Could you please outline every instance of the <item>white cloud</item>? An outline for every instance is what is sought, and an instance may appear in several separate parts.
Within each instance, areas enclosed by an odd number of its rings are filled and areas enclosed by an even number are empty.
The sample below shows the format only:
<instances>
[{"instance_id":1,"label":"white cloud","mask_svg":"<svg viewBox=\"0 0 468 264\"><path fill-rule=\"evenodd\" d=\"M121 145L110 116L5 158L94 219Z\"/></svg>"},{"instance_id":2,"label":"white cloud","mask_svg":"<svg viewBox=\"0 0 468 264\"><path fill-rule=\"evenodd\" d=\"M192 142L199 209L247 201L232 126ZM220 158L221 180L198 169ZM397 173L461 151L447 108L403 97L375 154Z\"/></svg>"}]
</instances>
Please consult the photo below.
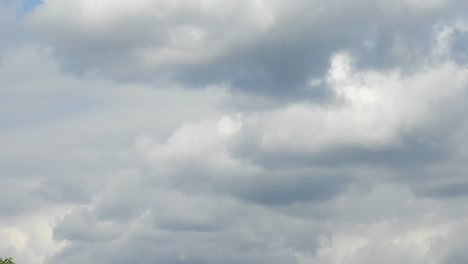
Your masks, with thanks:
<instances>
[{"instance_id":1,"label":"white cloud","mask_svg":"<svg viewBox=\"0 0 468 264\"><path fill-rule=\"evenodd\" d=\"M253 144L266 151L319 152L325 149L343 146L351 146L367 148L404 147L402 136L413 131L423 129L439 119L450 118L451 113L445 106L451 105L450 109L456 108L455 105L463 105L461 98L465 98L468 73L467 69L459 66L449 61L434 65L430 65L411 75L403 75L396 71L385 72L367 71L361 71L354 69L351 56L344 54L338 54L331 58L331 66L326 81L336 98L336 102L319 106L307 103L297 103L275 110L244 117L244 128L250 131L244 132L247 137L254 135Z\"/></svg>"}]
</instances>

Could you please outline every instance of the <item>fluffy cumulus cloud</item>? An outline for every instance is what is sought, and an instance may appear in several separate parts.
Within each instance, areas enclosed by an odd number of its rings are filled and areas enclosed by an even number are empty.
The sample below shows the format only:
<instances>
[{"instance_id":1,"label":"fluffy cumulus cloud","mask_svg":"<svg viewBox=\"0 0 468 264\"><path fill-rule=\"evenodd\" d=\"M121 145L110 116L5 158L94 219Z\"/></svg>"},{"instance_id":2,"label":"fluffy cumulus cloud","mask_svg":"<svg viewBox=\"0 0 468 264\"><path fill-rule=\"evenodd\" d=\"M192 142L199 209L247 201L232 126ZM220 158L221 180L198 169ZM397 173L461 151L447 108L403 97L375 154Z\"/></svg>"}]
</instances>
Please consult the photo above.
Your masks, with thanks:
<instances>
[{"instance_id":1,"label":"fluffy cumulus cloud","mask_svg":"<svg viewBox=\"0 0 468 264\"><path fill-rule=\"evenodd\" d=\"M465 116L468 111L468 22L466 1L452 0L262 1L193 0L185 1L75 0L13 1L0 0L0 187L0 257L12 257L19 263L171 263L222 264L255 263L330 264L363 263L457 264L465 262L468 200L467 162L468 126Z\"/></svg>"}]
</instances>

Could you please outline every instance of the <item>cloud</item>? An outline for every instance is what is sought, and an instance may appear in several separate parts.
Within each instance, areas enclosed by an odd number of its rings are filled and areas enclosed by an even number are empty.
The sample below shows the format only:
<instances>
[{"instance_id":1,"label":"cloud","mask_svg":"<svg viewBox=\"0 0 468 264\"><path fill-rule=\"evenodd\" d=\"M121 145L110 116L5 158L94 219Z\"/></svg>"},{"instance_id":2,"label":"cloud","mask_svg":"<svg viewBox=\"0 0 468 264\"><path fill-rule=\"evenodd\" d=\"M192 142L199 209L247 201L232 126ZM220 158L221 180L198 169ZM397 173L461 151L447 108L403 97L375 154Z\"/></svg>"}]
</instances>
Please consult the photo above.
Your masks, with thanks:
<instances>
[{"instance_id":1,"label":"cloud","mask_svg":"<svg viewBox=\"0 0 468 264\"><path fill-rule=\"evenodd\" d=\"M391 166L404 163L415 163L417 159L430 160L434 158L442 159L448 154L446 149L451 132L461 128L458 121L463 114L466 95L467 70L450 62L431 65L412 75L403 75L398 72L357 71L352 65L348 55L339 54L332 58L331 66L326 81L336 98L334 103L320 106L309 103L295 103L282 108L246 116L237 149L240 155L259 161L272 161L272 165L287 164L289 156L293 166L297 166L302 162L320 164L347 162L354 163L358 162L385 163Z\"/></svg>"},{"instance_id":2,"label":"cloud","mask_svg":"<svg viewBox=\"0 0 468 264\"><path fill-rule=\"evenodd\" d=\"M430 43L432 27L438 23L459 15L460 1L434 1L422 3L418 1L371 1L363 0L351 3L336 1L327 2L298 0L287 3L280 1L194 1L177 2L169 1L121 1L117 4L106 1L58 1L48 0L28 15L28 23L32 31L45 43L53 47L66 69L77 74L103 75L116 80L147 81L159 83L165 80L177 81L192 87L202 87L212 84L230 84L234 89L255 94L289 96L307 96L320 101L328 97L320 87L309 89L308 80L322 76L328 68L329 56L346 48L359 55L359 65L363 67L391 68L396 67L409 70L419 67L431 48Z\"/></svg>"},{"instance_id":3,"label":"cloud","mask_svg":"<svg viewBox=\"0 0 468 264\"><path fill-rule=\"evenodd\" d=\"M468 194L466 172L468 125L465 121L468 74L466 62L466 3L456 0L324 1L129 1L47 0L26 13L17 14L15 8L0 8L0 38L9 40L0 44L0 186L5 186L0 193L0 251L20 263L240 263L413 263L462 263Z\"/></svg>"}]
</instances>

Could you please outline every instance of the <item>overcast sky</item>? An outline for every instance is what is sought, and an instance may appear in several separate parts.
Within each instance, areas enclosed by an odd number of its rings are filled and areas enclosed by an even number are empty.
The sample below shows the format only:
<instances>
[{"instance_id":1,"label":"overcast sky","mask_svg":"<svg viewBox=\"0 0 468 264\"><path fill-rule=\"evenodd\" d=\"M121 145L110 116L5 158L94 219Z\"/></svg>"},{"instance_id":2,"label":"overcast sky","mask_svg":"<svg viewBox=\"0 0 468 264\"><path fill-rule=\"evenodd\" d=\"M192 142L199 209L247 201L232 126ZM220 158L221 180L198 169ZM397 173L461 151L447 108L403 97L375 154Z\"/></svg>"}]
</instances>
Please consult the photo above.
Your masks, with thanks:
<instances>
[{"instance_id":1,"label":"overcast sky","mask_svg":"<svg viewBox=\"0 0 468 264\"><path fill-rule=\"evenodd\" d=\"M464 264L468 258L468 43L468 0L61 0L0 0L0 257L12 257L20 264L138 264L398 264Z\"/></svg>"}]
</instances>

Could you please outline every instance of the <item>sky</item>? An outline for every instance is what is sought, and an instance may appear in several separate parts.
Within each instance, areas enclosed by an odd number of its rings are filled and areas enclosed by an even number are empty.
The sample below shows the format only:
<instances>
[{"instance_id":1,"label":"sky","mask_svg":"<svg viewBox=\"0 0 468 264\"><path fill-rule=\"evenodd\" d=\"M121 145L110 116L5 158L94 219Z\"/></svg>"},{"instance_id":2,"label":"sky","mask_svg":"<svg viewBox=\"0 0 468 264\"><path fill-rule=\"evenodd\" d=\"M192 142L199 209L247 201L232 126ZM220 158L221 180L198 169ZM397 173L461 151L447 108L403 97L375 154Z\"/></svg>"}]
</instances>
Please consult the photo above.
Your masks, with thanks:
<instances>
[{"instance_id":1,"label":"sky","mask_svg":"<svg viewBox=\"0 0 468 264\"><path fill-rule=\"evenodd\" d=\"M468 258L468 149L468 1L462 0L151 0L0 0L0 238L0 258L12 257L19 264L99 263L224 264L463 264Z\"/></svg>"}]
</instances>

